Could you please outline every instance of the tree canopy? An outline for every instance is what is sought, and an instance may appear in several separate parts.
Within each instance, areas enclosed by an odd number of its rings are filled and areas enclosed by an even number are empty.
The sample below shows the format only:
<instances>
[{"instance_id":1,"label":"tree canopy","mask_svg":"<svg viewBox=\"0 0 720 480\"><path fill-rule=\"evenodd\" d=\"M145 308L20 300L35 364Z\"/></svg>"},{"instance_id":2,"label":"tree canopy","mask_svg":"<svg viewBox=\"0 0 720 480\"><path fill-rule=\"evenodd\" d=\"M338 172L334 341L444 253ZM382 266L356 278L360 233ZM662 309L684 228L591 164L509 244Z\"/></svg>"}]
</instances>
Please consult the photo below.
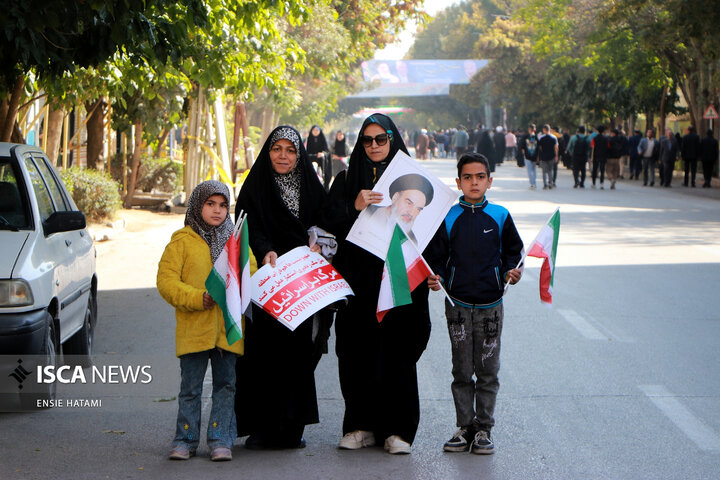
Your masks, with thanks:
<instances>
[{"instance_id":1,"label":"tree canopy","mask_svg":"<svg viewBox=\"0 0 720 480\"><path fill-rule=\"evenodd\" d=\"M471 58L490 59L490 65L478 73L469 85L451 89L451 103L458 122L477 110L478 102L505 108L513 125L549 121L566 125L582 122L617 122L644 114L650 119L656 113L682 112L684 108L676 93L681 92L693 124L700 126L702 110L708 104L717 104L720 85L720 36L713 34L713 26L718 25L720 11L713 0L618 0L611 2L600 0L468 0L442 10L419 34L409 54L409 58ZM414 106L421 108L431 100L417 100ZM499 114L495 108L495 119L482 118L487 124L496 121Z\"/></svg>"}]
</instances>

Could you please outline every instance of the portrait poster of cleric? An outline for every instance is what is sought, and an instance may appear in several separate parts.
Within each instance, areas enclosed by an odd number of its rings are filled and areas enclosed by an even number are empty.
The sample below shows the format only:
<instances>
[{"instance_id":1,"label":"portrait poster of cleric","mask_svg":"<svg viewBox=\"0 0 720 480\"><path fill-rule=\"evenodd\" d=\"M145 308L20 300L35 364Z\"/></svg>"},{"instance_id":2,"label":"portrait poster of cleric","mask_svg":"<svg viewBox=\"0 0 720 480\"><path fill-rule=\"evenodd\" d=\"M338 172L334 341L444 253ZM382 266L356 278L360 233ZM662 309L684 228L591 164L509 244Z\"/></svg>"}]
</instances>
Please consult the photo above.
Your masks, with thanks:
<instances>
[{"instance_id":1,"label":"portrait poster of cleric","mask_svg":"<svg viewBox=\"0 0 720 480\"><path fill-rule=\"evenodd\" d=\"M457 194L439 179L402 151L399 150L372 191L383 193L383 201L375 205L370 205L361 212L346 239L384 260L386 256L395 224L399 224L408 238L414 242L420 252L427 246L449 210L457 200Z\"/></svg>"}]
</instances>

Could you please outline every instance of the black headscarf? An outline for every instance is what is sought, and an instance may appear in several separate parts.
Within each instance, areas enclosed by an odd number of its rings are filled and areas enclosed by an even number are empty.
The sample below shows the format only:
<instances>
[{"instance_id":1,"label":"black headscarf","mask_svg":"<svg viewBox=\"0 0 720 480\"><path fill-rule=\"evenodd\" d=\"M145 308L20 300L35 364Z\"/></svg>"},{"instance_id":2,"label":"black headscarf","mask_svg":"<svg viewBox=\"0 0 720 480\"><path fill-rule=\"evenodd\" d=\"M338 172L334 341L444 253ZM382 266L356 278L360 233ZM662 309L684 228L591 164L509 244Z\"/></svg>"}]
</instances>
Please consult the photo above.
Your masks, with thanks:
<instances>
[{"instance_id":1,"label":"black headscarf","mask_svg":"<svg viewBox=\"0 0 720 480\"><path fill-rule=\"evenodd\" d=\"M326 139L322 130L318 125L313 125L308 133L307 142L307 154L317 154L323 152L329 151L328 145ZM319 129L319 133L316 137L312 135L312 131L315 127Z\"/></svg>"},{"instance_id":2,"label":"black headscarf","mask_svg":"<svg viewBox=\"0 0 720 480\"><path fill-rule=\"evenodd\" d=\"M396 126L390 118L380 113L375 113L365 119L358 134L358 138L351 154L346 175L345 188L346 202L353 204L359 192L364 189L372 189L381 176L388 164L399 150L409 155L408 151ZM363 145L360 139L367 127L372 123L379 124L392 138L388 155L382 162L373 162L367 156Z\"/></svg>"},{"instance_id":3,"label":"black headscarf","mask_svg":"<svg viewBox=\"0 0 720 480\"><path fill-rule=\"evenodd\" d=\"M325 191L313 169L297 130L288 126L281 126L273 130L266 141L241 188L236 207L236 217L242 209L247 213L250 237L250 244L256 259L260 260L271 250L281 255L298 246L307 244L308 238L307 229L316 224L326 197ZM298 152L296 167L286 175L278 175L272 167L269 154L271 146L280 139L289 139L295 146ZM284 188L297 188L299 195L298 210L296 215L291 209L283 192Z\"/></svg>"},{"instance_id":4,"label":"black headscarf","mask_svg":"<svg viewBox=\"0 0 720 480\"><path fill-rule=\"evenodd\" d=\"M346 143L347 137L343 134L342 140L337 139L338 134L343 132L340 130L337 131L333 143L333 149L332 153L339 157L345 157L347 154L347 147Z\"/></svg>"}]
</instances>

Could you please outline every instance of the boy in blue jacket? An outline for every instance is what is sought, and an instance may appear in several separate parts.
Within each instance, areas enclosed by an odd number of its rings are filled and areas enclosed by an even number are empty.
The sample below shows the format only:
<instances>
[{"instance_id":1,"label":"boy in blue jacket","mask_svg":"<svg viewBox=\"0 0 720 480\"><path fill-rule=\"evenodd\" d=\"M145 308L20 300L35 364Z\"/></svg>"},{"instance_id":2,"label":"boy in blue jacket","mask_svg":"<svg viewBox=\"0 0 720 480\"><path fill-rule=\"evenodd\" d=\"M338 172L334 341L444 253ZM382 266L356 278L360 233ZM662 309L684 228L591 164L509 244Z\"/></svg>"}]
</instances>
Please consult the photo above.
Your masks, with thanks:
<instances>
[{"instance_id":1,"label":"boy in blue jacket","mask_svg":"<svg viewBox=\"0 0 720 480\"><path fill-rule=\"evenodd\" d=\"M451 388L455 405L458 430L443 448L450 452L470 451L476 454L491 454L495 452L490 432L495 423L493 416L499 384L497 375L500 367L500 339L503 321L502 297L506 283L515 284L521 279L522 268L516 268L523 255L523 243L509 213L504 207L488 203L485 194L492 184L488 160L481 154L464 154L458 161L457 187L463 193L458 203L451 208L426 251L429 264L436 274L427 278L429 288L438 291L442 282L456 306L446 300L446 315L452 350L453 380Z\"/></svg>"}]
</instances>

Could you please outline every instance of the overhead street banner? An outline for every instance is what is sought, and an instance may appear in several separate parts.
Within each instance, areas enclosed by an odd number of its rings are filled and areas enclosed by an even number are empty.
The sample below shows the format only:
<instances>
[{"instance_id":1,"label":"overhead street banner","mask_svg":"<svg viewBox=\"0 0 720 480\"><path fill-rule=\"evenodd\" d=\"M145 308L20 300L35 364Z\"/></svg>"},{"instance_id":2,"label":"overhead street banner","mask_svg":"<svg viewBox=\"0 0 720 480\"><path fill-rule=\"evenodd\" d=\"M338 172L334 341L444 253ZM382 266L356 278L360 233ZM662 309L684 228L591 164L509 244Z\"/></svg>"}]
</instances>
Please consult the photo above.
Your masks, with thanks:
<instances>
[{"instance_id":1,"label":"overhead street banner","mask_svg":"<svg viewBox=\"0 0 720 480\"><path fill-rule=\"evenodd\" d=\"M257 270L251 278L252 286L252 300L265 311L293 331L308 318L321 309L353 294L351 287L336 270L320 254L312 252L308 247L297 247L278 258L274 268L267 264Z\"/></svg>"},{"instance_id":2,"label":"overhead street banner","mask_svg":"<svg viewBox=\"0 0 720 480\"><path fill-rule=\"evenodd\" d=\"M353 95L350 98L417 96L448 95L451 84L469 84L472 77L480 70L488 65L488 60L480 60L467 59L463 60L371 60L363 62L361 65L364 81L376 87Z\"/></svg>"}]
</instances>

